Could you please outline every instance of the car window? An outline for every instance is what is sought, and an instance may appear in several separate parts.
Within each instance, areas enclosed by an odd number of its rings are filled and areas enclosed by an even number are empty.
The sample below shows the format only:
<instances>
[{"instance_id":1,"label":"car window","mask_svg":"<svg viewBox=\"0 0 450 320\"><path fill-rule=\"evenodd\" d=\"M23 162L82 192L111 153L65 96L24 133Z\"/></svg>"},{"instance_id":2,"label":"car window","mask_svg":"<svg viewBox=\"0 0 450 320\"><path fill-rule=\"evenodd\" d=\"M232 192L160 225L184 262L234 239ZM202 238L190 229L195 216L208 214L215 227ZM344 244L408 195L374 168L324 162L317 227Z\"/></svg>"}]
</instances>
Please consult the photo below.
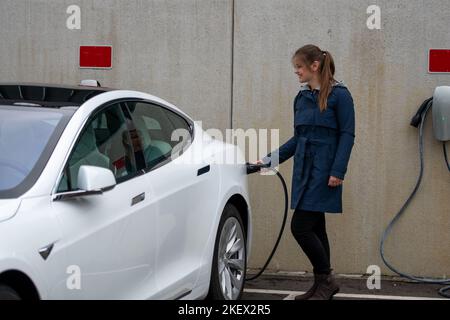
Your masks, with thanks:
<instances>
[{"instance_id":1,"label":"car window","mask_svg":"<svg viewBox=\"0 0 450 320\"><path fill-rule=\"evenodd\" d=\"M179 115L174 112L167 109L164 110L174 129L171 139L175 144L174 149L181 154L183 152L187 149L192 142L193 137L192 134L193 134L191 126L183 117ZM173 150L171 155L173 155L175 150Z\"/></svg>"},{"instance_id":2,"label":"car window","mask_svg":"<svg viewBox=\"0 0 450 320\"><path fill-rule=\"evenodd\" d=\"M58 140L70 117L65 110L56 108L52 109L48 108L34 107L2 106L0 109L0 198L16 197L23 193L32 185L39 176L42 170L46 164Z\"/></svg>"},{"instance_id":3,"label":"car window","mask_svg":"<svg viewBox=\"0 0 450 320\"><path fill-rule=\"evenodd\" d=\"M147 169L151 169L163 162L170 159L174 152L179 149L183 150L191 142L190 127L184 118L169 110L160 106L154 104L142 102L127 102L126 104L131 114L135 126L142 139L145 162ZM180 132L175 132L176 129L181 129L182 139L180 139Z\"/></svg>"},{"instance_id":4,"label":"car window","mask_svg":"<svg viewBox=\"0 0 450 320\"><path fill-rule=\"evenodd\" d=\"M114 173L117 183L127 180L136 175L139 170L144 168L142 149L142 143L135 130L129 130L129 124L132 120L126 118L119 103L106 108L89 121L85 127L69 159L62 179L59 187L58 192L70 191L77 190L78 180L77 182L79 168L83 165L97 166L109 169Z\"/></svg>"}]
</instances>

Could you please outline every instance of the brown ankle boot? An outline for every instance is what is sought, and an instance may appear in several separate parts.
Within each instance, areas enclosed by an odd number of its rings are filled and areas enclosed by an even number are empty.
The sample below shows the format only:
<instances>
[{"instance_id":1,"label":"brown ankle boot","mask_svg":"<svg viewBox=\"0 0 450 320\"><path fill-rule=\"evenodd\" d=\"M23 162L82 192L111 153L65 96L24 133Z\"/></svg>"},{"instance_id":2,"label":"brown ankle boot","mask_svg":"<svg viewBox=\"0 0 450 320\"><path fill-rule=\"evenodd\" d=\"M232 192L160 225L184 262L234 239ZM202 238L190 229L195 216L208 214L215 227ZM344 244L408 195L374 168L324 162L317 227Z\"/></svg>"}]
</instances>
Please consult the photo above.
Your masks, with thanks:
<instances>
[{"instance_id":1,"label":"brown ankle boot","mask_svg":"<svg viewBox=\"0 0 450 320\"><path fill-rule=\"evenodd\" d=\"M334 277L331 273L329 274L319 274L317 280L318 280L318 284L316 289L314 293L309 300L331 300L334 295L339 292L339 287L336 282Z\"/></svg>"},{"instance_id":2,"label":"brown ankle boot","mask_svg":"<svg viewBox=\"0 0 450 320\"><path fill-rule=\"evenodd\" d=\"M303 294L295 296L295 300L306 300L310 298L314 293L317 288L318 285L317 274L314 274L314 282L311 288Z\"/></svg>"}]
</instances>

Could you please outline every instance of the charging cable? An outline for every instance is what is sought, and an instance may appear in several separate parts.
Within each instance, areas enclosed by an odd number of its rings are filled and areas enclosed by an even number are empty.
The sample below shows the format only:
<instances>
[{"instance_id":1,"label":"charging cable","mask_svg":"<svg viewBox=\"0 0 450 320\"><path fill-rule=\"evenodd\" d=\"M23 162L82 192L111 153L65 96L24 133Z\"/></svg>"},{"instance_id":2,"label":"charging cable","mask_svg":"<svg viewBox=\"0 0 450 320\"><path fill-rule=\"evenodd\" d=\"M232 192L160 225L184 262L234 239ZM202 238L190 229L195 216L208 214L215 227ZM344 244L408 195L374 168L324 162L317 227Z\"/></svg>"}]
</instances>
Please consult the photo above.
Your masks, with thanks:
<instances>
[{"instance_id":1,"label":"charging cable","mask_svg":"<svg viewBox=\"0 0 450 320\"><path fill-rule=\"evenodd\" d=\"M254 280L260 276L265 270L269 264L275 253L277 249L284 231L287 219L288 211L288 193L285 181L281 174L275 169L271 167L267 164L253 164L247 163L247 174L252 174L261 171L262 168L267 168L275 172L281 183L283 188L285 201L284 202L284 213L282 225L277 239L273 248L265 264L256 275L250 277L245 279L246 281L250 281Z\"/></svg>"},{"instance_id":2,"label":"charging cable","mask_svg":"<svg viewBox=\"0 0 450 320\"><path fill-rule=\"evenodd\" d=\"M415 126L419 125L419 142L420 164L420 173L414 189L401 208L391 221L383 233L380 244L380 254L383 261L390 270L403 277L417 282L439 284L450 284L450 279L435 279L423 277L419 277L402 272L397 269L390 263L387 260L384 253L384 247L385 241L391 232L394 225L404 213L404 211L416 193L421 183L423 172L424 163L423 156L423 126L428 112L432 104L432 98L428 98L421 106L418 112L411 121L411 125ZM445 286L439 290L439 294L444 297L450 298L450 293L448 293L450 286ZM445 148L445 141L443 146L444 154L448 169L450 170L450 166L447 160L447 156Z\"/></svg>"}]
</instances>

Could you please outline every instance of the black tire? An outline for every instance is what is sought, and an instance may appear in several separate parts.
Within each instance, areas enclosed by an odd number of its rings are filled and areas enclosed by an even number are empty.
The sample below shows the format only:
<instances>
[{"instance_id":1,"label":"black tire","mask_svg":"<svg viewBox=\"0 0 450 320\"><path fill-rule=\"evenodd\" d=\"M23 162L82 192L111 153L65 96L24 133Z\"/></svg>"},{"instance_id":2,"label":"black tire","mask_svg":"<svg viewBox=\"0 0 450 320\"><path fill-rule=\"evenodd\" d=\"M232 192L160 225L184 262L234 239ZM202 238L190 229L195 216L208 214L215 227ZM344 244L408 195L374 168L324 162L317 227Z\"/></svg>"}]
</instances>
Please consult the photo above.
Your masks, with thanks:
<instances>
[{"instance_id":1,"label":"black tire","mask_svg":"<svg viewBox=\"0 0 450 320\"><path fill-rule=\"evenodd\" d=\"M247 237L243 222L238 210L235 206L231 204L227 204L224 209L219 225L215 241L214 252L211 274L210 285L208 294L206 299L211 300L226 300L221 288L219 274L218 258L219 250L219 245L222 232L224 226L227 221L228 220L233 218L237 220L239 224L243 234L244 240L244 268L242 276L243 278L242 286L236 300L239 300L241 297L243 289L245 284L245 280L247 264L246 262L247 258Z\"/></svg>"},{"instance_id":2,"label":"black tire","mask_svg":"<svg viewBox=\"0 0 450 320\"><path fill-rule=\"evenodd\" d=\"M21 300L21 298L19 294L13 289L10 287L6 285L0 284L0 300Z\"/></svg>"}]
</instances>

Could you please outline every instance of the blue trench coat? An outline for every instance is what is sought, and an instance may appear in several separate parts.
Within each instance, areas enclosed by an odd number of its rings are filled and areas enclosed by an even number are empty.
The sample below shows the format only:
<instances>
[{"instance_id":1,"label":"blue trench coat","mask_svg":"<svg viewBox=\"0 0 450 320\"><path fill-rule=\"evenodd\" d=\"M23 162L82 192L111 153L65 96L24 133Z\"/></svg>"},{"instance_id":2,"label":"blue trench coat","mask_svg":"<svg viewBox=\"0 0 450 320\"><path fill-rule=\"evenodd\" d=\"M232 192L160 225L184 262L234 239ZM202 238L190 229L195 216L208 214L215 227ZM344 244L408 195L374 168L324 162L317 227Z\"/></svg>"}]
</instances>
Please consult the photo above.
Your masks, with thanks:
<instances>
[{"instance_id":1,"label":"blue trench coat","mask_svg":"<svg viewBox=\"0 0 450 320\"><path fill-rule=\"evenodd\" d=\"M332 213L342 213L342 197L343 185L332 187L328 186L329 177L334 176L343 180L347 170L347 166L354 143L355 133L355 114L352 96L346 86L341 82L336 82L333 86L327 102L327 109L321 113L318 102L319 89L313 90L306 84L302 86L294 101L294 136L276 150L268 154L262 161L274 167L294 156L293 171L291 191L291 209L299 209Z\"/></svg>"}]
</instances>

